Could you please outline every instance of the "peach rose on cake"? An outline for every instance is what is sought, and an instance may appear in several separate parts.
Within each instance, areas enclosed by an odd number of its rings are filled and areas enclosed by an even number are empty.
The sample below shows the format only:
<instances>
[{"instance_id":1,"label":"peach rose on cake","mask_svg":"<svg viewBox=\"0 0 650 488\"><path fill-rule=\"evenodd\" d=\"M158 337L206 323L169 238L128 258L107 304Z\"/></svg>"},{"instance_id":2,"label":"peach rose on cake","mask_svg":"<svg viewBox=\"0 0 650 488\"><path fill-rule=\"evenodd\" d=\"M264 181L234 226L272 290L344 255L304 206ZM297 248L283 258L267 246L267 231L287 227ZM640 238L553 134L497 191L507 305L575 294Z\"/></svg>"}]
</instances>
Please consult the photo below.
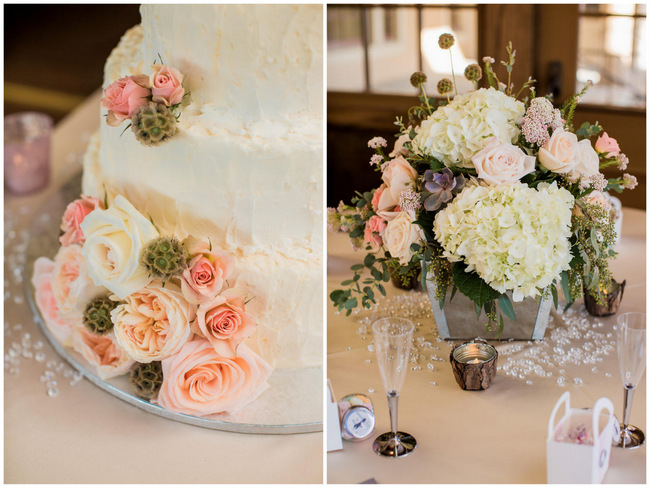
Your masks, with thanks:
<instances>
[{"instance_id":1,"label":"peach rose on cake","mask_svg":"<svg viewBox=\"0 0 650 488\"><path fill-rule=\"evenodd\" d=\"M125 302L117 306L111 313L111 318L114 325L113 329L117 342L131 358L141 363L149 363L153 361L159 361L178 352L191 335L190 324L196 318L196 309L183 296L179 286L172 282L166 282L163 287L162 282L154 281L141 290L137 291L126 297Z\"/></svg>"},{"instance_id":2,"label":"peach rose on cake","mask_svg":"<svg viewBox=\"0 0 650 488\"><path fill-rule=\"evenodd\" d=\"M45 324L57 341L63 345L71 345L72 328L76 325L82 326L82 317L80 316L75 319L65 319L60 316L57 302L52 291L51 280L55 265L53 261L44 257L39 257L34 264L34 269L31 282L35 290L35 302L40 311Z\"/></svg>"},{"instance_id":3,"label":"peach rose on cake","mask_svg":"<svg viewBox=\"0 0 650 488\"><path fill-rule=\"evenodd\" d=\"M209 301L201 303L197 310L197 320L191 324L191 331L205 338L210 342L218 354L225 357L234 357L237 353L237 349L243 341L254 333L257 327L256 322L252 316L245 312L245 301L243 295L236 289L228 289Z\"/></svg>"},{"instance_id":4,"label":"peach rose on cake","mask_svg":"<svg viewBox=\"0 0 650 488\"><path fill-rule=\"evenodd\" d=\"M82 254L81 246L73 245L60 247L54 259L54 268L52 274L51 282L53 295L57 303L60 317L73 318L81 317L89 301L97 296L105 294L105 287L95 286L89 276L86 264Z\"/></svg>"},{"instance_id":5,"label":"peach rose on cake","mask_svg":"<svg viewBox=\"0 0 650 488\"><path fill-rule=\"evenodd\" d=\"M491 184L512 184L517 182L524 176L535 170L535 157L526 155L520 148L509 143L503 143L495 137L480 151L474 155L471 159L478 173L478 177Z\"/></svg>"},{"instance_id":6,"label":"peach rose on cake","mask_svg":"<svg viewBox=\"0 0 650 488\"><path fill-rule=\"evenodd\" d=\"M605 154L609 158L617 156L621 152L617 140L608 136L607 132L604 132L597 140L595 145L595 149L598 153Z\"/></svg>"},{"instance_id":7,"label":"peach rose on cake","mask_svg":"<svg viewBox=\"0 0 650 488\"><path fill-rule=\"evenodd\" d=\"M125 119L129 119L138 108L147 103L150 92L147 87L149 80L147 76L143 75L122 77L109 85L105 90L101 105L108 110L108 115L106 120L109 126L118 127Z\"/></svg>"},{"instance_id":8,"label":"peach rose on cake","mask_svg":"<svg viewBox=\"0 0 650 488\"><path fill-rule=\"evenodd\" d=\"M80 199L75 200L68 204L63 215L61 227L60 227L64 234L58 239L63 246L68 246L72 244L83 243L85 239L80 226L87 215L97 208L104 209L104 205L99 199L92 197L82 195Z\"/></svg>"},{"instance_id":9,"label":"peach rose on cake","mask_svg":"<svg viewBox=\"0 0 650 488\"><path fill-rule=\"evenodd\" d=\"M239 347L237 356L232 358L222 357L215 351L210 342L203 338L195 338L183 346L179 353L162 361L163 381L156 402L164 408L171 411L190 415L203 416L220 413L234 414L261 395L268 387L267 381L272 371L271 366L244 344Z\"/></svg>"},{"instance_id":10,"label":"peach rose on cake","mask_svg":"<svg viewBox=\"0 0 650 488\"><path fill-rule=\"evenodd\" d=\"M127 373L135 361L128 356L119 346L115 341L113 334L101 335L94 334L88 330L83 325L74 329L72 347L79 353L92 365L93 365L98 376L104 380Z\"/></svg>"},{"instance_id":11,"label":"peach rose on cake","mask_svg":"<svg viewBox=\"0 0 650 488\"><path fill-rule=\"evenodd\" d=\"M232 276L234 269L234 258L228 253L221 250L211 250L211 245L207 242L190 237L184 242L189 255L192 256L187 267L183 272L181 278L181 285L183 294L190 303L197 304L215 297L223 288L226 281Z\"/></svg>"},{"instance_id":12,"label":"peach rose on cake","mask_svg":"<svg viewBox=\"0 0 650 488\"><path fill-rule=\"evenodd\" d=\"M388 222L382 236L384 246L393 257L398 259L402 265L408 264L413 256L413 253L410 248L412 244L421 242L424 238L424 234L419 225L413 223L415 220L415 212L410 211L402 211L392 220Z\"/></svg>"},{"instance_id":13,"label":"peach rose on cake","mask_svg":"<svg viewBox=\"0 0 650 488\"><path fill-rule=\"evenodd\" d=\"M164 65L154 64L154 71L149 78L149 82L151 86L151 91L153 96L152 101L164 104L168 106L175 105L181 102L185 91L182 85L183 75L175 68Z\"/></svg>"},{"instance_id":14,"label":"peach rose on cake","mask_svg":"<svg viewBox=\"0 0 650 488\"><path fill-rule=\"evenodd\" d=\"M86 239L83 245L82 252L87 264L89 274L96 285L103 286L122 299L146 286L151 280L147 271L140 263L140 255L143 248L148 242L157 237L158 233L153 224L142 215L123 196L119 195L108 209L97 209L86 216L80 227Z\"/></svg>"}]
</instances>

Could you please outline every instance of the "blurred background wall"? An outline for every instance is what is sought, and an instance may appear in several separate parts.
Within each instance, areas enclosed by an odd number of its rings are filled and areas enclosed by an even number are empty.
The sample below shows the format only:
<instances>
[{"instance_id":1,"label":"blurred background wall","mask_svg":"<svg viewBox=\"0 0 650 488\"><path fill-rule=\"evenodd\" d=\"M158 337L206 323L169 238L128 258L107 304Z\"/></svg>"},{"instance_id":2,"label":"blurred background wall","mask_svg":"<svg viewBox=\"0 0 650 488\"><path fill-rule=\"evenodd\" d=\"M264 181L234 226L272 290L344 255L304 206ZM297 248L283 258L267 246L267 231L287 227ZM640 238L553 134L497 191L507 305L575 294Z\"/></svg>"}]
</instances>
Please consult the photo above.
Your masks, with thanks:
<instances>
[{"instance_id":1,"label":"blurred background wall","mask_svg":"<svg viewBox=\"0 0 650 488\"><path fill-rule=\"evenodd\" d=\"M624 205L645 209L646 167L646 71L648 48L645 4L616 4L551 5L483 4L444 5L328 5L327 14L328 109L327 122L328 206L336 206L341 199L349 201L355 190L365 191L378 187L379 176L368 164L372 153L366 142L375 135L387 138L391 150L397 128L394 124L396 116L405 116L410 107L417 104L416 91L409 83L410 74L420 69L428 75L427 94L437 95L435 87L439 79L451 76L449 53L438 48L437 39L442 32L454 33L456 43L452 50L456 80L462 80L464 67L487 56L502 60L506 57L505 45L511 40L516 50L516 62L513 74L515 86L519 87L530 76L537 80L537 95L554 94L554 102L558 105L591 80L595 83L580 104L575 117L576 128L585 121L601 123L610 136L617 139L631 162L626 171L638 177L639 187L619 195ZM472 85L464 81L458 84L461 92L470 90ZM621 173L614 169L604 173L608 176Z\"/></svg>"},{"instance_id":2,"label":"blurred background wall","mask_svg":"<svg viewBox=\"0 0 650 488\"><path fill-rule=\"evenodd\" d=\"M57 122L102 84L104 62L126 30L140 22L139 5L133 4L107 5L4 4L4 115L20 111L30 110L49 113Z\"/></svg>"}]
</instances>

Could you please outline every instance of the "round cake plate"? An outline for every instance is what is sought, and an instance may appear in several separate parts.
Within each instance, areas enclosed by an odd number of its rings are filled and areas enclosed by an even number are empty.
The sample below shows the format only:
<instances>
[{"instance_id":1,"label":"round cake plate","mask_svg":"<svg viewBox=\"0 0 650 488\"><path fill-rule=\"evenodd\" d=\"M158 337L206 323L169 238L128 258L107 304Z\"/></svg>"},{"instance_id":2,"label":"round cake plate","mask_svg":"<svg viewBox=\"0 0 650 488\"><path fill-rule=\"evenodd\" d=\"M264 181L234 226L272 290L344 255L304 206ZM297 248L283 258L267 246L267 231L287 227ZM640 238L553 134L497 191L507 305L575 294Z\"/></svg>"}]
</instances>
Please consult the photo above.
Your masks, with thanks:
<instances>
[{"instance_id":1,"label":"round cake plate","mask_svg":"<svg viewBox=\"0 0 650 488\"><path fill-rule=\"evenodd\" d=\"M67 204L80 196L81 179L79 175L73 178L56 193L52 195L39 211L30 228L30 237L27 249L25 289L27 298L37 323L43 333L57 353L94 385L122 400L148 412L172 420L211 429L241 433L262 434L290 434L319 432L323 430L322 413L323 387L322 367L275 369L269 380L269 388L257 399L234 415L220 414L207 417L198 417L169 411L129 393L130 385L126 375L104 381L92 372L92 366L78 353L61 345L48 329L36 304L31 279L34 261L41 256L53 258L59 247L59 223Z\"/></svg>"}]
</instances>

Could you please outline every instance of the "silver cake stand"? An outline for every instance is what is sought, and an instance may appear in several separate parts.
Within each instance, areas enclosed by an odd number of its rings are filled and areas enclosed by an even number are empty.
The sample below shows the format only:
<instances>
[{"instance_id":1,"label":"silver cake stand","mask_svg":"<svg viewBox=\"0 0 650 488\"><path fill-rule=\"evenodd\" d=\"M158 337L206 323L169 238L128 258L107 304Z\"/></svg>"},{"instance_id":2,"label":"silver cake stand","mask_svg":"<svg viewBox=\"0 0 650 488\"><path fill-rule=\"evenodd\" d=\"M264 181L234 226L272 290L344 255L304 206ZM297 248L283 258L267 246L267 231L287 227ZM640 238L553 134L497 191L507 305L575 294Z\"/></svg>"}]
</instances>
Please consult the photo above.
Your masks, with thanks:
<instances>
[{"instance_id":1,"label":"silver cake stand","mask_svg":"<svg viewBox=\"0 0 650 488\"><path fill-rule=\"evenodd\" d=\"M41 256L53 258L60 245L58 241L60 220L67 204L79 196L81 188L80 173L66 184L45 203L37 215L47 214L50 218L36 218L29 231L30 238L26 253L26 295L39 327L57 353L93 384L117 398L148 412L168 419L210 429L242 433L261 434L289 434L319 432L323 430L322 413L323 390L322 367L276 369L269 380L270 387L256 400L235 415L221 414L205 417L199 417L171 412L131 394L128 375L104 380L94 374L90 365L81 355L70 349L65 348L56 340L47 327L36 304L31 279L34 261Z\"/></svg>"}]
</instances>

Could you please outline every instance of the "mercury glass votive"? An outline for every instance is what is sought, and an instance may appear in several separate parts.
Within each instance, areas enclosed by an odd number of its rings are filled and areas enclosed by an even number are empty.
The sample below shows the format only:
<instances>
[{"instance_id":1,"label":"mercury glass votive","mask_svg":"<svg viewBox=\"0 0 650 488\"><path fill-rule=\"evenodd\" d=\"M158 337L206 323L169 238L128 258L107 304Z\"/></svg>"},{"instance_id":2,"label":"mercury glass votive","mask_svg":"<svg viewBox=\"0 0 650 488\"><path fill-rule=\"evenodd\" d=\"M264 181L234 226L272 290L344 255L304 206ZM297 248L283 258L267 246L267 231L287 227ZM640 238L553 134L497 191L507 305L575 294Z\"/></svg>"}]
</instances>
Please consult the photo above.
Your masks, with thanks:
<instances>
[{"instance_id":1,"label":"mercury glass votive","mask_svg":"<svg viewBox=\"0 0 650 488\"><path fill-rule=\"evenodd\" d=\"M22 195L41 190L49 184L50 176L51 137L53 121L47 114L35 112L21 112L4 117L4 170L5 188L13 194Z\"/></svg>"},{"instance_id":2,"label":"mercury glass votive","mask_svg":"<svg viewBox=\"0 0 650 488\"><path fill-rule=\"evenodd\" d=\"M456 380L459 386L465 390L483 390L489 388L496 374L496 370L498 353L494 347L487 343L482 341L472 341L457 346L450 352L450 363Z\"/></svg>"}]
</instances>

